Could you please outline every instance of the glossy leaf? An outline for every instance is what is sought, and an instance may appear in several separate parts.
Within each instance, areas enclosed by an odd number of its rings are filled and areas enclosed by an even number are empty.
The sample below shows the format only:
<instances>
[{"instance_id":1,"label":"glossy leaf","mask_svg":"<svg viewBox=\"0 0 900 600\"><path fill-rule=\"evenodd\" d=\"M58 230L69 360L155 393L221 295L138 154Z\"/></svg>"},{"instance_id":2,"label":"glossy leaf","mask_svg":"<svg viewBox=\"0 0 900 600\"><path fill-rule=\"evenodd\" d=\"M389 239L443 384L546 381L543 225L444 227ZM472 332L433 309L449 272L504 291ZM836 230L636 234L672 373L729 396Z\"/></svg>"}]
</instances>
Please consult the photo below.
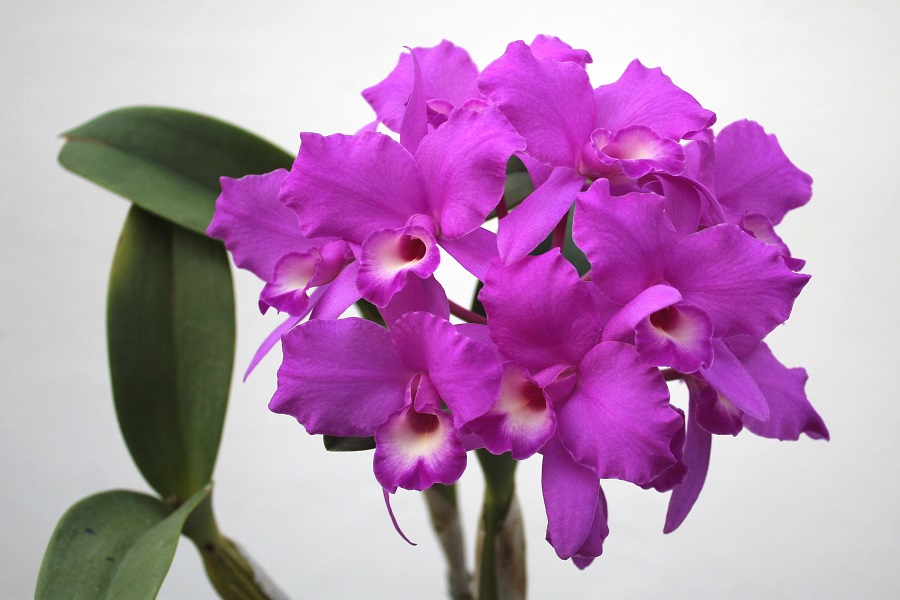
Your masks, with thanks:
<instances>
[{"instance_id":1,"label":"glossy leaf","mask_svg":"<svg viewBox=\"0 0 900 600\"><path fill-rule=\"evenodd\" d=\"M294 157L267 141L232 125L200 114L158 107L130 107L106 113L64 134L66 141L59 155L60 163L68 169L128 199L156 215L199 233L203 234L213 215L215 201L220 192L219 177L224 176L237 178L247 174L265 173L278 168L290 168Z\"/></svg>"},{"instance_id":2,"label":"glossy leaf","mask_svg":"<svg viewBox=\"0 0 900 600\"><path fill-rule=\"evenodd\" d=\"M188 498L211 479L226 410L234 353L235 329L234 300L229 264L222 244L184 230L133 205L124 226L111 271L108 300L107 333L113 392L120 429L135 462L150 485L163 497Z\"/></svg>"},{"instance_id":3,"label":"glossy leaf","mask_svg":"<svg viewBox=\"0 0 900 600\"><path fill-rule=\"evenodd\" d=\"M127 491L109 491L86 498L69 509L60 520L46 549L38 579L35 598L39 600L66 599L150 599L155 598L172 561L185 520L201 500L209 494L209 488L205 486L175 511L159 499L143 494Z\"/></svg>"}]
</instances>

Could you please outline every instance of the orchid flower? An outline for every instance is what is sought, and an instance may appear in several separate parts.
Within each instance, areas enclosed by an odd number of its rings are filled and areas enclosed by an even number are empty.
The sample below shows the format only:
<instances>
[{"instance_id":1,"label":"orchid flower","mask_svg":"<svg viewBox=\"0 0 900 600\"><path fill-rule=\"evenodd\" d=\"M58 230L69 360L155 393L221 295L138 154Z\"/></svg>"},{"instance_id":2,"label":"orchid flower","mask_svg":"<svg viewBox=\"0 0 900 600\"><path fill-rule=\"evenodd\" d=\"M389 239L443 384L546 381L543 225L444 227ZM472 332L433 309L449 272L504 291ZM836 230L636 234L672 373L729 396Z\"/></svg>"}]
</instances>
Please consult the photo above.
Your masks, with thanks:
<instances>
[{"instance_id":1,"label":"orchid flower","mask_svg":"<svg viewBox=\"0 0 900 600\"><path fill-rule=\"evenodd\" d=\"M674 85L659 69L647 69L638 61L632 62L617 82L593 90L586 71L577 64L541 58L522 42L512 42L502 57L483 71L477 82L480 91L498 107L527 142L526 154L547 167L532 175L538 187L509 217L501 221L498 233L499 254L507 264L519 260L543 240L569 209L575 196L589 179L607 178L635 180L651 172L678 176L685 168L685 155L679 141L712 125L716 119L714 113L702 108L693 97Z\"/></svg>"},{"instance_id":2,"label":"orchid flower","mask_svg":"<svg viewBox=\"0 0 900 600\"><path fill-rule=\"evenodd\" d=\"M450 484L457 480L466 466L466 450L457 431L484 413L495 403L500 391L501 366L491 347L464 334L443 318L426 312L409 312L395 322L389 330L364 319L349 318L335 321L317 320L298 325L283 337L285 359L278 373L278 387L268 407L274 412L292 415L311 433L341 436L376 436L374 463L375 477L389 494L400 488L422 490L436 483Z\"/></svg>"},{"instance_id":3,"label":"orchid flower","mask_svg":"<svg viewBox=\"0 0 900 600\"><path fill-rule=\"evenodd\" d=\"M357 286L362 297L382 308L406 283L410 275L424 279L430 278L439 264L441 246L477 277L483 277L491 258L496 255L495 235L479 226L502 197L507 159L515 152L524 148L524 143L495 108L478 111L458 107L442 127L412 142L400 135L406 146L381 133L366 132L353 136L304 133L297 158L281 189L279 198L295 213L302 232L312 238L335 238L348 242L360 258Z\"/></svg>"}]
</instances>

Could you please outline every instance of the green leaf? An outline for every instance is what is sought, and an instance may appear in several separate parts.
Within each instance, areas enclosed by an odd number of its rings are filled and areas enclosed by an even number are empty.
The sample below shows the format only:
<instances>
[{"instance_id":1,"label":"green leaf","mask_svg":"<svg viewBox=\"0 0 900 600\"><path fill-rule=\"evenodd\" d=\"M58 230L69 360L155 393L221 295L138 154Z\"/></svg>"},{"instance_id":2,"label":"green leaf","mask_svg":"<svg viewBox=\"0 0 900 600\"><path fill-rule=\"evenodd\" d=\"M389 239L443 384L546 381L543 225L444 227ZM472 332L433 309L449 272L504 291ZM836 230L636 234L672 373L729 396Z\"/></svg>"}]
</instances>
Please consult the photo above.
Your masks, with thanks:
<instances>
[{"instance_id":1,"label":"green leaf","mask_svg":"<svg viewBox=\"0 0 900 600\"><path fill-rule=\"evenodd\" d=\"M565 242L562 248L562 254L569 262L575 266L579 275L583 275L590 270L590 263L585 255L577 246L574 241L572 232L574 216L574 203L569 210L567 225ZM543 254L551 249L552 245L552 239L553 235L552 233L530 254L535 255Z\"/></svg>"},{"instance_id":2,"label":"green leaf","mask_svg":"<svg viewBox=\"0 0 900 600\"><path fill-rule=\"evenodd\" d=\"M120 599L151 599L155 598L172 561L183 525L191 512L210 491L206 486L175 511L157 498L131 491L109 491L86 498L69 509L60 520L47 547L40 570L35 596L37 600Z\"/></svg>"},{"instance_id":3,"label":"green leaf","mask_svg":"<svg viewBox=\"0 0 900 600\"><path fill-rule=\"evenodd\" d=\"M163 497L189 498L211 479L224 421L232 371L235 337L234 299L228 258L222 245L156 217L133 205L124 226L111 270L107 310L107 332L112 386L119 425L133 459L149 484Z\"/></svg>"},{"instance_id":4,"label":"green leaf","mask_svg":"<svg viewBox=\"0 0 900 600\"><path fill-rule=\"evenodd\" d=\"M326 450L333 452L352 452L370 450L376 447L374 436L362 437L342 437L327 435L323 435L323 442Z\"/></svg>"},{"instance_id":5,"label":"green leaf","mask_svg":"<svg viewBox=\"0 0 900 600\"><path fill-rule=\"evenodd\" d=\"M378 307L362 298L355 303L363 318L382 326L386 326L385 322L379 311Z\"/></svg>"},{"instance_id":6,"label":"green leaf","mask_svg":"<svg viewBox=\"0 0 900 600\"><path fill-rule=\"evenodd\" d=\"M534 186L523 162L514 155L509 160L506 167L506 178L503 197L506 201L507 209L511 210L517 206L529 195L534 191ZM487 217L487 221L497 216L496 211L492 211Z\"/></svg>"},{"instance_id":7,"label":"green leaf","mask_svg":"<svg viewBox=\"0 0 900 600\"><path fill-rule=\"evenodd\" d=\"M507 175L504 191L504 196L506 199L508 209L516 208L524 199L534 191L534 187L531 178L527 172L514 172Z\"/></svg>"},{"instance_id":8,"label":"green leaf","mask_svg":"<svg viewBox=\"0 0 900 600\"><path fill-rule=\"evenodd\" d=\"M224 176L236 178L249 174L269 172L278 168L290 168L294 157L267 141L230 124L196 113L157 107L130 107L106 113L62 135L67 139L58 160L66 168L128 199L156 215L199 233L203 234L213 215L215 201L220 192L219 177Z\"/></svg>"}]
</instances>

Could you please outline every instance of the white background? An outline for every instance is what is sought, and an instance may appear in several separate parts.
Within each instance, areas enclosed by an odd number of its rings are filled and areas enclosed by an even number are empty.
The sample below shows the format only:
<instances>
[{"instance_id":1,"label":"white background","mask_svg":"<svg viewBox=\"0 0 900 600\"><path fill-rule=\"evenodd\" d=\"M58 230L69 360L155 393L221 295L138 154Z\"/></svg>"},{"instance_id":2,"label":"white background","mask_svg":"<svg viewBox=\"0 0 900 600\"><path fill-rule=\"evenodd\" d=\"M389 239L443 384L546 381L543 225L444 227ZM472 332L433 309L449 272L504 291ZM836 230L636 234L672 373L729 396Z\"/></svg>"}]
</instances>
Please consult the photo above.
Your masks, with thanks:
<instances>
[{"instance_id":1,"label":"white background","mask_svg":"<svg viewBox=\"0 0 900 600\"><path fill-rule=\"evenodd\" d=\"M900 553L900 405L898 395L898 151L900 4L886 0L852 2L783 0L730 5L722 2L415 2L188 2L174 1L4 2L0 11L0 182L0 403L0 596L16 599L32 596L41 557L58 518L76 500L112 487L146 490L121 441L113 413L106 364L104 322L106 278L127 203L57 166L60 133L114 107L138 104L169 105L203 112L236 123L295 152L300 131L351 132L372 118L358 92L386 75L405 46L431 46L445 37L468 49L480 67L502 53L507 42L548 32L593 53L590 71L594 85L614 81L633 57L663 70L719 117L719 126L748 116L776 134L790 158L815 178L813 202L789 216L779 231L813 276L787 325L773 335L771 345L782 362L809 370L808 394L831 430L832 442L783 443L752 437L716 438L707 486L684 527L669 536L661 534L667 497L615 482L608 483L611 533L603 556L584 572L558 560L546 542L537 457L522 465L518 482L526 520L531 598L679 598L900 598L897 557ZM393 507L416 547L408 546L393 532L371 471L371 454L330 455L292 419L267 412L281 353L275 352L244 385L235 380L216 476L216 509L224 532L240 541L292 597L441 598L444 570L420 497L401 491ZM255 307L259 286L251 275L237 274L238 330L237 373L276 320L261 318ZM191 543L182 540L161 598L213 598ZM474 459L460 486L470 543L482 485Z\"/></svg>"}]
</instances>

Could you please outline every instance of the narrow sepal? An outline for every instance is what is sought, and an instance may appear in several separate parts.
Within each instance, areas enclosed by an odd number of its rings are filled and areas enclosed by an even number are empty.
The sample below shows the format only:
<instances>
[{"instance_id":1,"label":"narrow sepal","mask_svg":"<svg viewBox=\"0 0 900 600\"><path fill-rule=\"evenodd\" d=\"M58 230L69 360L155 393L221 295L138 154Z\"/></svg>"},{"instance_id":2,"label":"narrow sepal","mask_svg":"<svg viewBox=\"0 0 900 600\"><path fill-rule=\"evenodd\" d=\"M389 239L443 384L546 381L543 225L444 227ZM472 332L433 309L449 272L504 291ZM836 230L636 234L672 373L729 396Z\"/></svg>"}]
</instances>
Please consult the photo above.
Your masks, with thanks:
<instances>
[{"instance_id":1,"label":"narrow sepal","mask_svg":"<svg viewBox=\"0 0 900 600\"><path fill-rule=\"evenodd\" d=\"M714 339L712 342L714 353L713 359L709 367L700 367L699 372L702 376L723 398L743 412L760 421L767 421L769 417L769 408L765 398L758 385L726 344L720 339Z\"/></svg>"},{"instance_id":2,"label":"narrow sepal","mask_svg":"<svg viewBox=\"0 0 900 600\"><path fill-rule=\"evenodd\" d=\"M564 560L573 556L584 545L594 521L600 484L597 474L591 469L578 463L565 448L557 436L553 436L543 448L542 487L544 502L548 520L547 531L547 540L553 547L559 557Z\"/></svg>"},{"instance_id":3,"label":"narrow sepal","mask_svg":"<svg viewBox=\"0 0 900 600\"><path fill-rule=\"evenodd\" d=\"M676 530L686 518L703 488L709 465L712 436L697 424L694 413L695 409L694 404L698 390L693 382L688 378L687 383L690 395L694 399L689 406L683 460L687 468L687 473L682 483L671 492L663 533L670 533Z\"/></svg>"}]
</instances>

